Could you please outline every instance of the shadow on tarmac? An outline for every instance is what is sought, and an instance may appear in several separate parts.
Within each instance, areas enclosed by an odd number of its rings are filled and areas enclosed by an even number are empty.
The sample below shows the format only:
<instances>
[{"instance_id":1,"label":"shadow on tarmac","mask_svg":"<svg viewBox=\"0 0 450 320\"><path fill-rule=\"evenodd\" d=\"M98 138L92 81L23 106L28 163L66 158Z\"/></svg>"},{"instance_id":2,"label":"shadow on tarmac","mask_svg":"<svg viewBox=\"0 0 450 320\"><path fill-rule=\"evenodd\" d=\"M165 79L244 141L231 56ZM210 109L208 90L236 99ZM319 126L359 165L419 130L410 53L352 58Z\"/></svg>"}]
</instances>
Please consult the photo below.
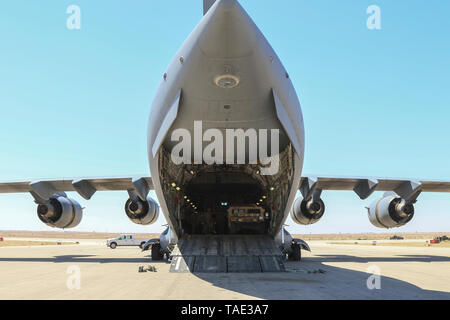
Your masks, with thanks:
<instances>
[{"instance_id":1,"label":"shadow on tarmac","mask_svg":"<svg viewBox=\"0 0 450 320\"><path fill-rule=\"evenodd\" d=\"M368 266L377 266L377 263L394 262L420 262L424 263L437 262L450 262L450 257L421 255L401 255L394 257L357 257L346 255L319 255L310 257L306 257L300 262L285 262L288 272L278 273L193 273L198 278L209 283L222 290L231 291L260 299L279 300L329 299L374 300L392 299L396 300L421 299L437 299L450 300L450 293L423 289L410 283L389 277L381 276L380 280L381 289L369 290L367 284L371 273L364 272L326 265L326 263L337 262L351 262L364 264ZM165 261L151 261L150 257L134 258L102 258L95 255L63 255L46 258L26 258L0 257L0 262L35 262L58 263L136 263L160 265L169 263ZM382 276L384 270L379 266ZM179 274L181 282L183 276Z\"/></svg>"},{"instance_id":2,"label":"shadow on tarmac","mask_svg":"<svg viewBox=\"0 0 450 320\"><path fill-rule=\"evenodd\" d=\"M328 256L307 257L300 262L286 262L287 272L281 273L225 274L195 274L198 278L208 282L217 287L261 299L276 300L383 300L450 300L450 293L432 290L426 290L408 282L389 277L383 276L383 267L376 264L382 262L450 262L450 257L434 256L401 256L397 258L366 258L334 255ZM365 265L364 272L333 266L325 265L329 262L357 262ZM378 267L381 274L380 281L380 289L368 289L368 281L371 285L375 284L372 270L366 270L370 267Z\"/></svg>"}]
</instances>

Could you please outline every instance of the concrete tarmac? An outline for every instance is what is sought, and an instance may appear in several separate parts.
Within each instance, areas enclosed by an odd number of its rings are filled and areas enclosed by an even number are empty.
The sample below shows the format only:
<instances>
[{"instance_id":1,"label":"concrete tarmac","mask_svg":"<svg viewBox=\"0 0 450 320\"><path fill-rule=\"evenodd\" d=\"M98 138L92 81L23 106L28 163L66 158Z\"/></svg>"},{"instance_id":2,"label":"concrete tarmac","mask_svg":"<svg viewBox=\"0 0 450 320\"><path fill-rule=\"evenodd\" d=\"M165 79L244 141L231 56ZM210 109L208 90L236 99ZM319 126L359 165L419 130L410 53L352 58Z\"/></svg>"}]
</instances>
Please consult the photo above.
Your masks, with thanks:
<instances>
[{"instance_id":1,"label":"concrete tarmac","mask_svg":"<svg viewBox=\"0 0 450 320\"><path fill-rule=\"evenodd\" d=\"M303 262L287 262L289 272L260 274L179 274L169 273L169 264L165 262L152 262L148 252L142 252L137 247L110 249L105 246L105 241L80 241L79 245L25 247L0 247L0 299L204 299L224 300L243 299L431 299L450 299L450 248L361 246L330 244L324 241L310 241L312 253L303 252ZM138 273L139 266L156 265L157 272Z\"/></svg>"}]
</instances>

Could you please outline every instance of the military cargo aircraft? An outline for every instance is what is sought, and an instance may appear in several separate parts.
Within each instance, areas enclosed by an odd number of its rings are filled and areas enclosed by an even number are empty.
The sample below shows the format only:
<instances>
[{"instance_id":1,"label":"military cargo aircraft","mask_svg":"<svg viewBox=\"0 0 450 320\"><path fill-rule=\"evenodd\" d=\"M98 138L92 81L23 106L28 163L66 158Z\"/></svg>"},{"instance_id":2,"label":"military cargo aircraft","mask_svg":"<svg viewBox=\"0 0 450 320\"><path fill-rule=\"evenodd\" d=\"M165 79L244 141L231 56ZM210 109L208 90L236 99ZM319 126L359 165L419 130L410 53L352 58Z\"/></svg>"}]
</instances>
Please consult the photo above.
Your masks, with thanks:
<instances>
[{"instance_id":1,"label":"military cargo aircraft","mask_svg":"<svg viewBox=\"0 0 450 320\"><path fill-rule=\"evenodd\" d=\"M148 125L148 158L151 176L115 178L109 177L0 183L0 193L31 193L36 203L39 220L51 227L66 229L76 227L82 219L82 206L76 201L69 198L65 192L76 192L87 201L98 191L122 190L128 192L129 198L125 205L126 215L136 224L148 225L156 222L161 210L169 226L158 239L151 239L144 248L151 249L153 260L160 260L166 255L172 259L171 271L283 271L283 259L301 260L301 250L311 250L303 240L293 239L283 226L289 214L297 224L306 225L317 223L325 213L325 205L321 198L322 192L328 190L352 190L362 199L367 199L374 191L385 191L385 195L368 208L369 221L378 228L395 228L407 224L415 214L414 205L422 192L450 192L450 182L369 177L302 176L305 134L301 106L288 72L267 40L237 0L204 0L204 16L176 54L164 74L151 107ZM155 190L157 200L149 196L149 190ZM296 198L298 190L302 195Z\"/></svg>"}]
</instances>

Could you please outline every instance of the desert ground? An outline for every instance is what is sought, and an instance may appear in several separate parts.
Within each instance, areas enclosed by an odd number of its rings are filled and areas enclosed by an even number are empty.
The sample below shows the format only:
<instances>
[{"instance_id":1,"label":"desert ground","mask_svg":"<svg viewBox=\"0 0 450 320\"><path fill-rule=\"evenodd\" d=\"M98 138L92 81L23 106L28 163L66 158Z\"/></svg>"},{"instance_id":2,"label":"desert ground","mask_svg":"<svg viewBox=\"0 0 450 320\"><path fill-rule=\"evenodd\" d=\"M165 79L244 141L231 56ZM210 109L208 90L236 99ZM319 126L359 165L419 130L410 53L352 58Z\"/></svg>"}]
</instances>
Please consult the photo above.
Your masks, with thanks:
<instances>
[{"instance_id":1,"label":"desert ground","mask_svg":"<svg viewBox=\"0 0 450 320\"><path fill-rule=\"evenodd\" d=\"M0 247L22 246L35 246L56 245L72 245L77 244L76 242L58 241L50 241L34 240L20 239L10 238L0 242Z\"/></svg>"},{"instance_id":2,"label":"desert ground","mask_svg":"<svg viewBox=\"0 0 450 320\"><path fill-rule=\"evenodd\" d=\"M86 232L55 231L0 231L0 237L17 238L28 238L51 239L105 239L112 238L116 237L121 234L133 234L137 238L148 238L159 237L159 234L147 233L108 233Z\"/></svg>"},{"instance_id":3,"label":"desert ground","mask_svg":"<svg viewBox=\"0 0 450 320\"><path fill-rule=\"evenodd\" d=\"M403 243L417 243L417 239L406 237L396 245L381 245L393 242L387 234L374 245L372 238L356 241L364 245L355 245L353 240L340 235L328 240L309 240L312 252L303 252L303 261L286 263L288 273L234 274L192 274L169 273L170 264L166 262L152 262L148 252L142 252L136 247L123 247L112 250L105 246L105 238L118 235L99 235L65 233L64 237L57 233L38 233L31 237L29 233L11 233L1 232L0 236L6 241L42 241L46 239L75 241L79 244L28 246L0 246L0 299L207 299L227 300L244 299L390 299L450 299L450 248L434 246L410 246ZM139 266L155 266L157 272L138 273ZM438 234L425 234L419 242L424 244L426 239L432 238ZM361 235L355 239L362 239Z\"/></svg>"},{"instance_id":4,"label":"desert ground","mask_svg":"<svg viewBox=\"0 0 450 320\"><path fill-rule=\"evenodd\" d=\"M20 238L59 239L106 239L115 237L121 234L132 234L138 238L150 238L159 237L159 234L151 233L129 233L125 232L121 233L109 233L87 232L55 231L22 231L0 230L0 237ZM376 233L354 234L298 234L293 236L306 240L388 240L395 235L404 237L406 241L415 239L420 240L429 240L439 236L450 236L450 232L418 233L404 233L398 232L396 233Z\"/></svg>"}]
</instances>

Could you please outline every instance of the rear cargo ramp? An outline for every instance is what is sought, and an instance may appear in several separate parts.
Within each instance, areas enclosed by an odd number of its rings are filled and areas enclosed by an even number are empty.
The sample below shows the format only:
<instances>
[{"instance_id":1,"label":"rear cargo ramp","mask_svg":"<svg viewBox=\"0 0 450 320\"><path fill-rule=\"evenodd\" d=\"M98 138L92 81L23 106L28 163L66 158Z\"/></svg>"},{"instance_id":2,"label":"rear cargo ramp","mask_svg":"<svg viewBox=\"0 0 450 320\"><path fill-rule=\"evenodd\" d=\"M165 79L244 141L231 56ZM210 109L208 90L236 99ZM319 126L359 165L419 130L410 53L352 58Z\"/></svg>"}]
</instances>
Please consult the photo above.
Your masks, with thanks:
<instances>
[{"instance_id":1,"label":"rear cargo ramp","mask_svg":"<svg viewBox=\"0 0 450 320\"><path fill-rule=\"evenodd\" d=\"M285 270L281 251L271 237L262 235L191 235L182 237L172 252L172 260L170 270L172 272L184 273L188 272L199 273L247 273L270 272L284 272Z\"/></svg>"}]
</instances>

